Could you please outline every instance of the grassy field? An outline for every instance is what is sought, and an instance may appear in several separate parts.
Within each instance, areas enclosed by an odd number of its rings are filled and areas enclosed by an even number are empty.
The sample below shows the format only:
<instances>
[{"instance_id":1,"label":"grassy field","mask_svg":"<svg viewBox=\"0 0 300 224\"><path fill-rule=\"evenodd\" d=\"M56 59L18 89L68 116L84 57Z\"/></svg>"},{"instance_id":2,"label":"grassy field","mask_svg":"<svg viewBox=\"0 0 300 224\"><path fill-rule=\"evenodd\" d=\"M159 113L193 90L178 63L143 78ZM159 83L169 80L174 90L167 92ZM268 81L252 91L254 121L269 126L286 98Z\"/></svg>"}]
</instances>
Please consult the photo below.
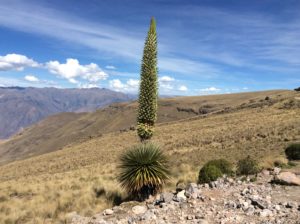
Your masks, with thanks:
<instances>
[{"instance_id":1,"label":"grassy field","mask_svg":"<svg viewBox=\"0 0 300 224\"><path fill-rule=\"evenodd\" d=\"M126 196L116 181L117 167L119 155L127 148L139 142L135 131L126 130L108 133L74 144L66 146L61 150L10 163L0 166L0 223L64 223L66 213L76 211L83 215L91 215L111 206ZM270 166L274 160L283 159L284 148L292 142L300 142L300 94L292 91L278 91L258 94L251 96L247 96L226 95L202 97L206 104L212 104L216 103L224 105L208 115L193 115L175 120L166 121L157 126L153 141L160 145L170 159L170 165L172 172L172 178L166 188L173 188L178 180L191 181L196 181L199 169L208 160L218 158L225 158L235 163L239 159L249 155L259 160L262 166ZM267 93L271 100L264 100ZM194 107L195 112L199 107L196 103ZM173 100L177 103L176 99L169 99L168 103Z\"/></svg>"}]
</instances>

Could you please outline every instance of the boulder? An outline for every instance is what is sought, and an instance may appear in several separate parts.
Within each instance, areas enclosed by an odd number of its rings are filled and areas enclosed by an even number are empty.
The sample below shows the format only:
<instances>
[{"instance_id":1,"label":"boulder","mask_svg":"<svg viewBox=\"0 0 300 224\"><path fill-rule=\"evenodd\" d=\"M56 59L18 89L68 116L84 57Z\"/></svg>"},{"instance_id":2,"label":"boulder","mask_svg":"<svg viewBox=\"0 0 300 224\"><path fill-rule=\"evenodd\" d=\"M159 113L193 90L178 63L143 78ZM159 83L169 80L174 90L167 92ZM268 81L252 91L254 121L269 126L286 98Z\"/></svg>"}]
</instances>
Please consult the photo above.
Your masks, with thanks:
<instances>
[{"instance_id":1,"label":"boulder","mask_svg":"<svg viewBox=\"0 0 300 224\"><path fill-rule=\"evenodd\" d=\"M300 178L295 175L294 173L290 172L282 172L275 176L275 177L273 182L281 184L292 185L296 185L300 186Z\"/></svg>"}]
</instances>

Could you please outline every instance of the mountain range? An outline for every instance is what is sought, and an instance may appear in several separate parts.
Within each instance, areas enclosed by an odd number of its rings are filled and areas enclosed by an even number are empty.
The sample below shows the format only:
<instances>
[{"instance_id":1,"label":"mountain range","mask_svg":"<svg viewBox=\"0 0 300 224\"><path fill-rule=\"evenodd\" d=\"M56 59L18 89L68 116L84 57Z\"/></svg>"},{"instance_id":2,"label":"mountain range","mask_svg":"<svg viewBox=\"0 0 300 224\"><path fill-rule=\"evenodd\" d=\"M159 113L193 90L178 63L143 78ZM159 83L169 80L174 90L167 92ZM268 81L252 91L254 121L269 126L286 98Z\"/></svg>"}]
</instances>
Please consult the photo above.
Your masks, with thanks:
<instances>
[{"instance_id":1,"label":"mountain range","mask_svg":"<svg viewBox=\"0 0 300 224\"><path fill-rule=\"evenodd\" d=\"M90 112L109 104L117 102L129 101L129 100L133 99L133 96L118 92L113 91L106 89L95 88L85 89L69 89L47 88L36 88L30 87L26 88L20 87L0 87L0 139L5 139L20 131L24 128L29 126L51 115L63 112Z\"/></svg>"}]
</instances>

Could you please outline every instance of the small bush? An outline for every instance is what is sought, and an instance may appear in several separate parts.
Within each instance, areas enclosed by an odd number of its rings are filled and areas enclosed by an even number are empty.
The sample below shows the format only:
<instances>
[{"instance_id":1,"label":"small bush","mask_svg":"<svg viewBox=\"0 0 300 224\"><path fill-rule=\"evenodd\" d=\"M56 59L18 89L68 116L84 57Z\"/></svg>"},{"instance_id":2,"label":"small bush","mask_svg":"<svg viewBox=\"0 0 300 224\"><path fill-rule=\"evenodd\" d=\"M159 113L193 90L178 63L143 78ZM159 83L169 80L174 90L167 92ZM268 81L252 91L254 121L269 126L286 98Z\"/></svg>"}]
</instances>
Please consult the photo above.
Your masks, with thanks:
<instances>
[{"instance_id":1,"label":"small bush","mask_svg":"<svg viewBox=\"0 0 300 224\"><path fill-rule=\"evenodd\" d=\"M285 151L285 153L288 159L291 160L300 160L300 143L294 143L296 144L292 144L287 147Z\"/></svg>"},{"instance_id":2,"label":"small bush","mask_svg":"<svg viewBox=\"0 0 300 224\"><path fill-rule=\"evenodd\" d=\"M224 159L218 159L216 160L212 160L207 163L207 165L213 165L217 167L222 173L223 174L232 175L233 173L233 165L228 161Z\"/></svg>"},{"instance_id":3,"label":"small bush","mask_svg":"<svg viewBox=\"0 0 300 224\"><path fill-rule=\"evenodd\" d=\"M120 192L116 191L112 191L114 192L108 192L106 196L107 200L113 204L113 206L116 206L120 205L123 201L124 200Z\"/></svg>"},{"instance_id":4,"label":"small bush","mask_svg":"<svg viewBox=\"0 0 300 224\"><path fill-rule=\"evenodd\" d=\"M250 175L257 174L259 171L259 167L257 161L253 159L249 156L244 159L238 161L237 168L237 174L240 175Z\"/></svg>"},{"instance_id":5,"label":"small bush","mask_svg":"<svg viewBox=\"0 0 300 224\"><path fill-rule=\"evenodd\" d=\"M106 190L102 187L94 187L93 190L95 194L96 198L100 198L102 196L106 195Z\"/></svg>"},{"instance_id":6,"label":"small bush","mask_svg":"<svg viewBox=\"0 0 300 224\"><path fill-rule=\"evenodd\" d=\"M223 175L221 170L217 167L214 165L209 164L205 164L201 169L199 173L198 182L201 183L209 183L209 182L217 180L217 178L221 177Z\"/></svg>"}]
</instances>

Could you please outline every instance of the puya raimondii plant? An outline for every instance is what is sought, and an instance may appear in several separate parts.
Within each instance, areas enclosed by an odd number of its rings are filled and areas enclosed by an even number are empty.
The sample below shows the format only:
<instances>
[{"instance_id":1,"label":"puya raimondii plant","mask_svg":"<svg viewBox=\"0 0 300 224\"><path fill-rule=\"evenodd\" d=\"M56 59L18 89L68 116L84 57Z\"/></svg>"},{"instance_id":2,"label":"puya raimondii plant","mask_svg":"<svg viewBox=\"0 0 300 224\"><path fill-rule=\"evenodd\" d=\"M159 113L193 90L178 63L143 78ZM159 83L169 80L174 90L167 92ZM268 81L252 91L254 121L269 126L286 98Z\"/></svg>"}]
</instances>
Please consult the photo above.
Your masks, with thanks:
<instances>
[{"instance_id":1,"label":"puya raimondii plant","mask_svg":"<svg viewBox=\"0 0 300 224\"><path fill-rule=\"evenodd\" d=\"M141 69L141 75L139 95L138 104L139 102L137 121L137 131L138 135L142 141L150 139L153 135L154 131L154 125L157 118L157 107L158 89L157 66L157 46L156 25L155 18L151 18L150 27L148 33L145 43L143 54Z\"/></svg>"}]
</instances>

